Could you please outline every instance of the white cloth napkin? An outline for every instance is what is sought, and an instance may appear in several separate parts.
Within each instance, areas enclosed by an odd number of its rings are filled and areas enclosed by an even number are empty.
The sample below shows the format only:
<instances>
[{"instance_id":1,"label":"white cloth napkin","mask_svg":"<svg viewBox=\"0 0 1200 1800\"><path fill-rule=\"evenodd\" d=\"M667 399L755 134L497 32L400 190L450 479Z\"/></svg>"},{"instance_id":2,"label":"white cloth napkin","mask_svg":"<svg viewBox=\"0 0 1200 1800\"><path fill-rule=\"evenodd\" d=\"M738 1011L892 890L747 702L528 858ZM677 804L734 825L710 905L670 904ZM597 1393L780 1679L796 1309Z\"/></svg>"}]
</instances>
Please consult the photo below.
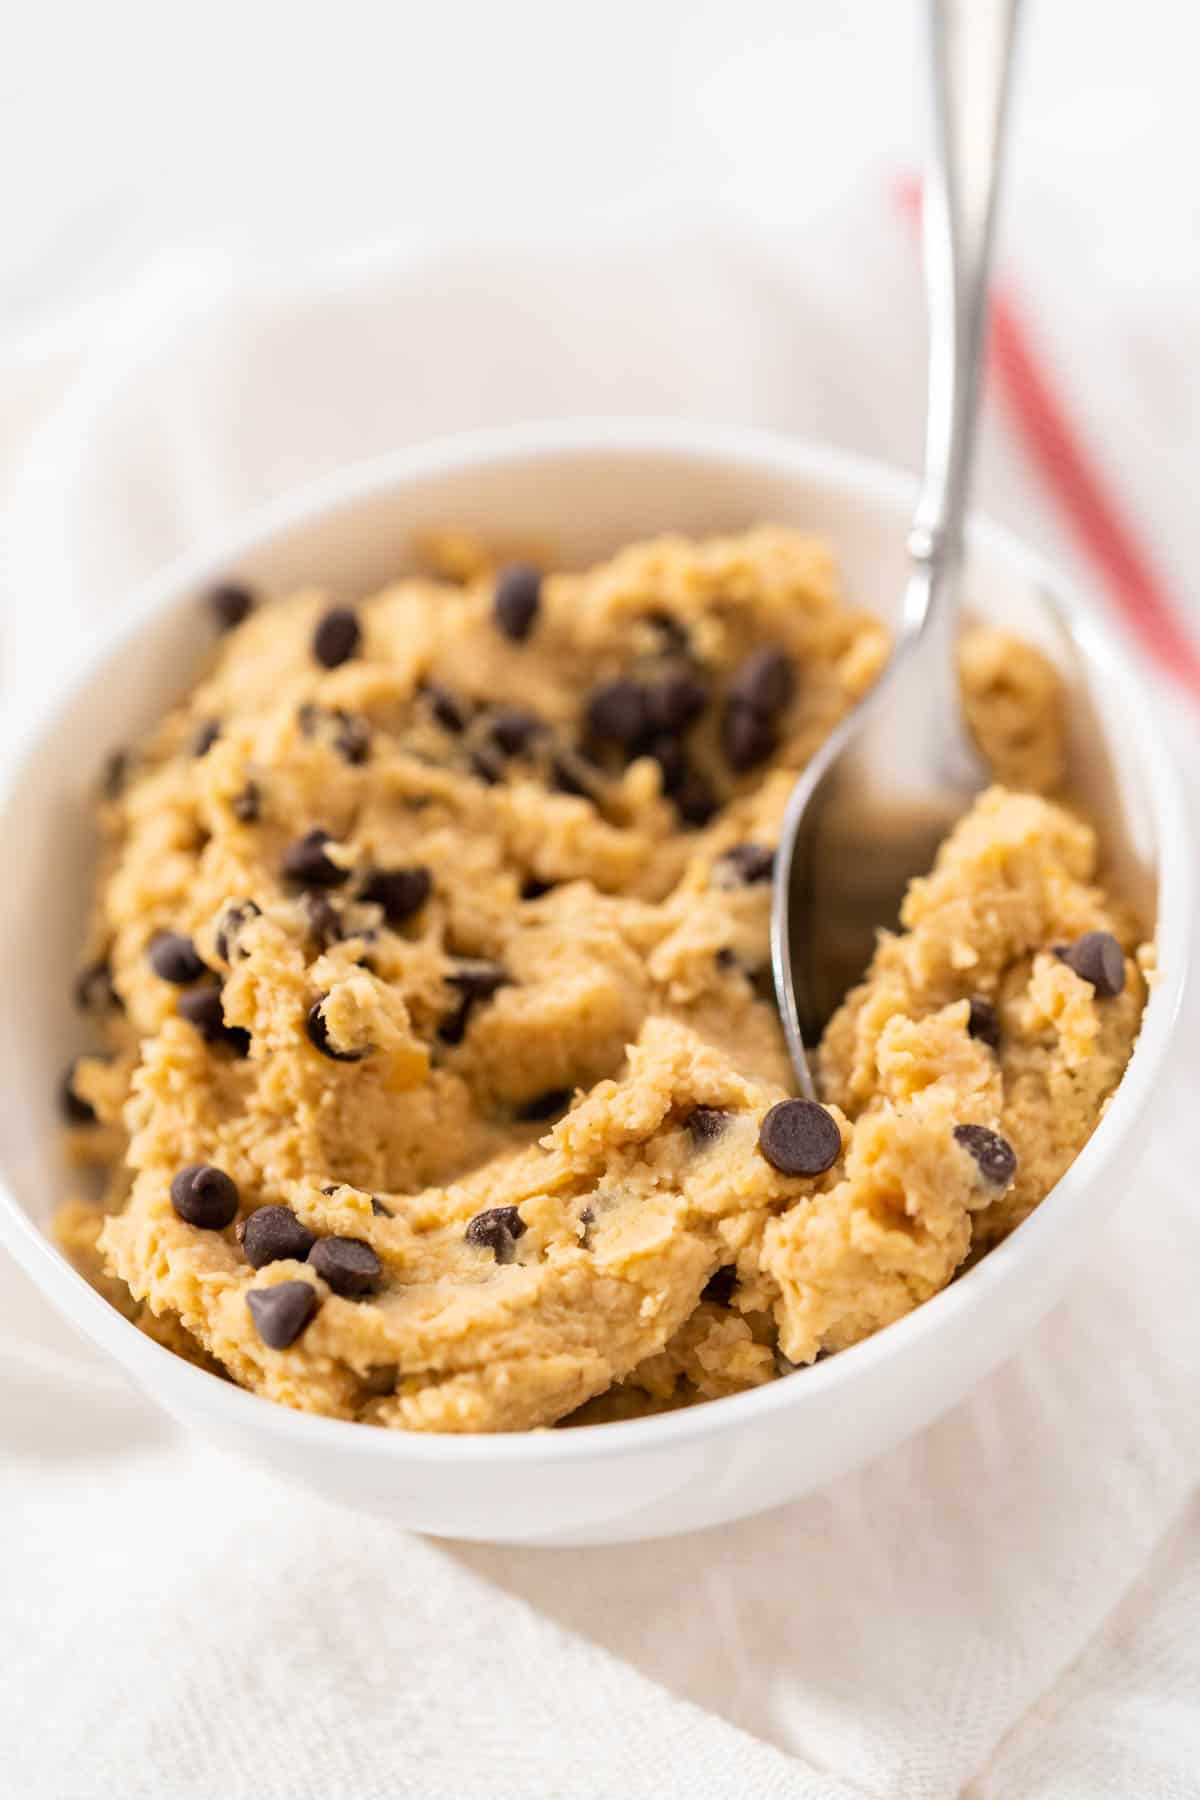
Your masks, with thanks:
<instances>
[{"instance_id":1,"label":"white cloth napkin","mask_svg":"<svg viewBox=\"0 0 1200 1800\"><path fill-rule=\"evenodd\" d=\"M1200 1231L1188 1127L1200 1050L1195 1024L1147 1125L1147 1161L1114 1226L1088 1245L1070 1296L1005 1368L940 1424L834 1489L759 1519L653 1546L547 1552L435 1544L341 1512L185 1438L69 1334L13 1268L0 1269L0 1727L5 1791L22 1800L271 1800L777 1796L819 1800L1179 1799L1200 1794L1199 1306ZM696 240L607 252L448 256L429 265L345 267L293 294L247 291L195 259L163 265L78 341L12 360L0 393L0 445L6 458L4 684L10 707L54 684L57 646L167 557L263 499L341 463L456 427L567 413L670 413L777 425L912 463L920 416L920 298L913 248L872 194L825 236L821 263ZM1035 481L993 417L982 463L983 504L1069 557ZM1132 371L1119 361L1085 391L1090 422L1131 418L1145 439L1157 433ZM1169 556L1185 567L1194 527L1180 507ZM1184 755L1196 755L1191 723L1167 696ZM1082 320L1072 341L1094 349L1098 325Z\"/></svg>"}]
</instances>

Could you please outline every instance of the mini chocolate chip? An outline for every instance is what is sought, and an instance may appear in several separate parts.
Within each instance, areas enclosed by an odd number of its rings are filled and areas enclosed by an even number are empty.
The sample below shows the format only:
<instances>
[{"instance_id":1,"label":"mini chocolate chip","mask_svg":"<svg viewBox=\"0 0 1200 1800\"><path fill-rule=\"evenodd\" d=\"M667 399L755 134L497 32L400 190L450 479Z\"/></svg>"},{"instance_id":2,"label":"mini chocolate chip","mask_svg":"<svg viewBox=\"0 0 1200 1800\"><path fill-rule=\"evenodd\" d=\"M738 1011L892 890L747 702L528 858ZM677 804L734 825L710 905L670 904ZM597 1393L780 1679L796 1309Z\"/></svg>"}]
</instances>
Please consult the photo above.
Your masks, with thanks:
<instances>
[{"instance_id":1,"label":"mini chocolate chip","mask_svg":"<svg viewBox=\"0 0 1200 1800\"><path fill-rule=\"evenodd\" d=\"M410 918L424 906L432 890L432 877L428 868L420 865L385 870L377 870L370 874L359 891L359 899L381 905L388 924L398 924Z\"/></svg>"},{"instance_id":2,"label":"mini chocolate chip","mask_svg":"<svg viewBox=\"0 0 1200 1800\"><path fill-rule=\"evenodd\" d=\"M654 683L646 693L651 727L656 730L677 734L685 732L701 715L707 707L710 697L708 687L689 671L673 671Z\"/></svg>"},{"instance_id":3,"label":"mini chocolate chip","mask_svg":"<svg viewBox=\"0 0 1200 1800\"><path fill-rule=\"evenodd\" d=\"M1016 1174L1017 1163L1015 1153L1008 1141L997 1133L978 1124L957 1124L953 1129L953 1137L974 1159L984 1180L1000 1189L1010 1185Z\"/></svg>"},{"instance_id":4,"label":"mini chocolate chip","mask_svg":"<svg viewBox=\"0 0 1200 1800\"><path fill-rule=\"evenodd\" d=\"M690 645L690 637L687 627L673 615L662 611L655 611L643 615L643 622L653 628L658 635L664 649L679 654L687 652Z\"/></svg>"},{"instance_id":5,"label":"mini chocolate chip","mask_svg":"<svg viewBox=\"0 0 1200 1800\"><path fill-rule=\"evenodd\" d=\"M770 882L773 876L775 855L770 847L747 841L736 844L724 852L717 860L717 867L723 871L728 870L743 886Z\"/></svg>"},{"instance_id":6,"label":"mini chocolate chip","mask_svg":"<svg viewBox=\"0 0 1200 1800\"><path fill-rule=\"evenodd\" d=\"M841 1136L836 1122L826 1109L814 1101L798 1098L777 1103L766 1114L761 1124L758 1143L761 1153L772 1166L786 1175L812 1177L820 1175L836 1162L841 1152Z\"/></svg>"},{"instance_id":7,"label":"mini chocolate chip","mask_svg":"<svg viewBox=\"0 0 1200 1800\"><path fill-rule=\"evenodd\" d=\"M740 700L732 699L727 704L721 720L720 733L721 748L728 764L736 773L743 773L760 765L770 757L777 745L777 734L769 718Z\"/></svg>"},{"instance_id":8,"label":"mini chocolate chip","mask_svg":"<svg viewBox=\"0 0 1200 1800\"><path fill-rule=\"evenodd\" d=\"M313 1002L306 1015L305 1028L309 1040L322 1055L332 1060L349 1063L362 1061L372 1053L369 1048L354 1050L338 1050L331 1043L323 1013L326 995Z\"/></svg>"},{"instance_id":9,"label":"mini chocolate chip","mask_svg":"<svg viewBox=\"0 0 1200 1800\"><path fill-rule=\"evenodd\" d=\"M74 1080L80 1058L71 1062L61 1078L59 1090L60 1109L68 1123L79 1125L96 1123L97 1116L92 1105L75 1091Z\"/></svg>"},{"instance_id":10,"label":"mini chocolate chip","mask_svg":"<svg viewBox=\"0 0 1200 1800\"><path fill-rule=\"evenodd\" d=\"M326 847L334 841L329 832L316 826L286 850L282 862L282 872L286 879L304 887L327 887L339 885L348 879L349 871L333 862L326 854Z\"/></svg>"},{"instance_id":11,"label":"mini chocolate chip","mask_svg":"<svg viewBox=\"0 0 1200 1800\"><path fill-rule=\"evenodd\" d=\"M540 1093L517 1108L515 1117L521 1122L543 1121L562 1113L568 1109L571 1103L573 1090L569 1088L556 1088Z\"/></svg>"},{"instance_id":12,"label":"mini chocolate chip","mask_svg":"<svg viewBox=\"0 0 1200 1800\"><path fill-rule=\"evenodd\" d=\"M326 668L331 669L341 665L356 655L361 645L362 631L356 612L350 607L334 607L327 611L316 624L312 640L312 653L316 661Z\"/></svg>"},{"instance_id":13,"label":"mini chocolate chip","mask_svg":"<svg viewBox=\"0 0 1200 1800\"><path fill-rule=\"evenodd\" d=\"M969 1012L967 1026L969 1037L985 1044L994 1050L999 1049L1000 1029L997 1013L991 1001L974 995L969 1001Z\"/></svg>"},{"instance_id":14,"label":"mini chocolate chip","mask_svg":"<svg viewBox=\"0 0 1200 1800\"><path fill-rule=\"evenodd\" d=\"M445 730L457 734L464 730L468 721L468 711L465 704L443 685L433 680L427 680L420 691L428 702L434 718Z\"/></svg>"},{"instance_id":15,"label":"mini chocolate chip","mask_svg":"<svg viewBox=\"0 0 1200 1800\"><path fill-rule=\"evenodd\" d=\"M372 1215L390 1219L395 1217L393 1210L386 1205L376 1197L372 1196L370 1200Z\"/></svg>"},{"instance_id":16,"label":"mini chocolate chip","mask_svg":"<svg viewBox=\"0 0 1200 1800\"><path fill-rule=\"evenodd\" d=\"M496 579L493 601L493 619L498 629L512 641L522 641L528 637L539 611L542 576L538 570L528 565L514 564L500 571Z\"/></svg>"},{"instance_id":17,"label":"mini chocolate chip","mask_svg":"<svg viewBox=\"0 0 1200 1800\"><path fill-rule=\"evenodd\" d=\"M104 763L101 785L104 796L109 801L115 801L123 791L130 769L130 755L125 749L116 749L109 754Z\"/></svg>"},{"instance_id":18,"label":"mini chocolate chip","mask_svg":"<svg viewBox=\"0 0 1200 1800\"><path fill-rule=\"evenodd\" d=\"M737 1283L737 1271L735 1265L726 1265L719 1268L708 1280L701 1292L700 1300L728 1307Z\"/></svg>"},{"instance_id":19,"label":"mini chocolate chip","mask_svg":"<svg viewBox=\"0 0 1200 1800\"><path fill-rule=\"evenodd\" d=\"M615 744L628 748L636 745L645 733L649 719L646 691L633 679L619 678L600 685L589 696L586 709L586 724L589 735L601 742Z\"/></svg>"},{"instance_id":20,"label":"mini chocolate chip","mask_svg":"<svg viewBox=\"0 0 1200 1800\"><path fill-rule=\"evenodd\" d=\"M726 945L717 950L714 961L717 967L726 972L734 970L740 967L737 955L731 946Z\"/></svg>"},{"instance_id":21,"label":"mini chocolate chip","mask_svg":"<svg viewBox=\"0 0 1200 1800\"><path fill-rule=\"evenodd\" d=\"M319 1239L309 1253L308 1262L336 1294L345 1298L361 1297L375 1290L379 1285L383 1271L381 1262L369 1244L358 1238L334 1235Z\"/></svg>"},{"instance_id":22,"label":"mini chocolate chip","mask_svg":"<svg viewBox=\"0 0 1200 1800\"><path fill-rule=\"evenodd\" d=\"M520 891L521 900L530 901L538 899L553 890L557 884L553 881L543 880L530 874L524 879Z\"/></svg>"},{"instance_id":23,"label":"mini chocolate chip","mask_svg":"<svg viewBox=\"0 0 1200 1800\"><path fill-rule=\"evenodd\" d=\"M728 1124L730 1115L722 1109L702 1106L694 1109L684 1123L696 1146L706 1145L713 1142L722 1135Z\"/></svg>"},{"instance_id":24,"label":"mini chocolate chip","mask_svg":"<svg viewBox=\"0 0 1200 1800\"><path fill-rule=\"evenodd\" d=\"M319 1306L319 1297L314 1287L304 1280L292 1280L249 1290L246 1296L247 1305L260 1339L271 1349L283 1350L295 1342L315 1315Z\"/></svg>"},{"instance_id":25,"label":"mini chocolate chip","mask_svg":"<svg viewBox=\"0 0 1200 1800\"><path fill-rule=\"evenodd\" d=\"M459 1006L443 1019L438 1028L439 1040L449 1045L456 1045L462 1042L472 1010L477 1003L490 997L511 979L499 965L487 962L464 959L444 977L447 984L457 989L462 996Z\"/></svg>"},{"instance_id":26,"label":"mini chocolate chip","mask_svg":"<svg viewBox=\"0 0 1200 1800\"><path fill-rule=\"evenodd\" d=\"M729 688L729 698L742 703L756 713L768 718L774 717L786 706L794 691L794 676L792 666L786 655L776 649L764 648L753 653L743 661L733 676Z\"/></svg>"},{"instance_id":27,"label":"mini chocolate chip","mask_svg":"<svg viewBox=\"0 0 1200 1800\"><path fill-rule=\"evenodd\" d=\"M1072 944L1057 952L1065 963L1081 978L1092 986L1099 998L1111 998L1121 993L1125 984L1125 959L1120 945L1112 934L1098 930L1086 932Z\"/></svg>"},{"instance_id":28,"label":"mini chocolate chip","mask_svg":"<svg viewBox=\"0 0 1200 1800\"><path fill-rule=\"evenodd\" d=\"M240 823L247 824L257 823L261 816L261 794L258 784L252 780L247 782L243 788L232 800L231 807L234 816Z\"/></svg>"},{"instance_id":29,"label":"mini chocolate chip","mask_svg":"<svg viewBox=\"0 0 1200 1800\"><path fill-rule=\"evenodd\" d=\"M337 713L338 727L333 739L333 747L346 762L354 766L359 766L367 760L370 748L370 732L365 722L339 709Z\"/></svg>"},{"instance_id":30,"label":"mini chocolate chip","mask_svg":"<svg viewBox=\"0 0 1200 1800\"><path fill-rule=\"evenodd\" d=\"M259 1208L245 1220L241 1232L241 1239L247 1260L257 1269L281 1260L305 1261L316 1241L315 1235L286 1205L278 1204Z\"/></svg>"},{"instance_id":31,"label":"mini chocolate chip","mask_svg":"<svg viewBox=\"0 0 1200 1800\"><path fill-rule=\"evenodd\" d=\"M599 786L586 760L574 750L562 749L555 754L551 762L551 781L554 788L559 792L584 798L595 804L599 796Z\"/></svg>"},{"instance_id":32,"label":"mini chocolate chip","mask_svg":"<svg viewBox=\"0 0 1200 1800\"><path fill-rule=\"evenodd\" d=\"M190 937L181 934L164 932L156 935L151 941L148 952L149 961L154 973L161 979L178 986L188 986L199 980L207 971Z\"/></svg>"},{"instance_id":33,"label":"mini chocolate chip","mask_svg":"<svg viewBox=\"0 0 1200 1800\"><path fill-rule=\"evenodd\" d=\"M192 753L195 758L203 758L218 740L221 732L220 722L214 719L210 719L201 723L192 740Z\"/></svg>"},{"instance_id":34,"label":"mini chocolate chip","mask_svg":"<svg viewBox=\"0 0 1200 1800\"><path fill-rule=\"evenodd\" d=\"M223 910L214 933L214 946L220 959L228 964L232 962L233 953L237 948L237 938L241 930L251 919L261 916L261 911L255 902L247 899L231 903Z\"/></svg>"},{"instance_id":35,"label":"mini chocolate chip","mask_svg":"<svg viewBox=\"0 0 1200 1800\"><path fill-rule=\"evenodd\" d=\"M473 774L487 786L496 786L504 777L504 764L499 752L484 746L471 751L469 758L469 765Z\"/></svg>"},{"instance_id":36,"label":"mini chocolate chip","mask_svg":"<svg viewBox=\"0 0 1200 1800\"><path fill-rule=\"evenodd\" d=\"M497 1263L510 1264L515 1258L515 1242L527 1229L516 1206L509 1205L488 1209L475 1216L468 1224L465 1234L466 1241L477 1246L492 1249Z\"/></svg>"},{"instance_id":37,"label":"mini chocolate chip","mask_svg":"<svg viewBox=\"0 0 1200 1800\"><path fill-rule=\"evenodd\" d=\"M246 587L233 583L222 583L211 590L208 596L208 605L215 624L220 632L229 631L243 623L253 609L254 597Z\"/></svg>"},{"instance_id":38,"label":"mini chocolate chip","mask_svg":"<svg viewBox=\"0 0 1200 1800\"><path fill-rule=\"evenodd\" d=\"M688 768L681 780L673 797L677 812L684 824L699 829L709 823L718 808L717 797L707 777L698 769Z\"/></svg>"},{"instance_id":39,"label":"mini chocolate chip","mask_svg":"<svg viewBox=\"0 0 1200 1800\"><path fill-rule=\"evenodd\" d=\"M303 894L301 902L310 933L321 951L342 939L344 922L341 912L322 891L315 890Z\"/></svg>"},{"instance_id":40,"label":"mini chocolate chip","mask_svg":"<svg viewBox=\"0 0 1200 1800\"><path fill-rule=\"evenodd\" d=\"M667 735L660 735L649 745L649 754L659 763L663 792L669 795L677 793L684 781L687 771L687 761L683 747L677 738Z\"/></svg>"},{"instance_id":41,"label":"mini chocolate chip","mask_svg":"<svg viewBox=\"0 0 1200 1800\"><path fill-rule=\"evenodd\" d=\"M175 1213L186 1222L201 1229L220 1230L232 1223L238 1211L239 1197L236 1185L224 1171L212 1165L197 1163L185 1167L174 1176L170 1186L170 1197Z\"/></svg>"},{"instance_id":42,"label":"mini chocolate chip","mask_svg":"<svg viewBox=\"0 0 1200 1800\"><path fill-rule=\"evenodd\" d=\"M74 997L77 1007L84 1012L99 1016L121 1007L121 1002L114 987L111 967L107 958L103 958L79 972L74 987Z\"/></svg>"},{"instance_id":43,"label":"mini chocolate chip","mask_svg":"<svg viewBox=\"0 0 1200 1800\"><path fill-rule=\"evenodd\" d=\"M544 723L534 712L516 707L497 709L488 721L487 730L495 746L506 755L520 755L546 728Z\"/></svg>"},{"instance_id":44,"label":"mini chocolate chip","mask_svg":"<svg viewBox=\"0 0 1200 1800\"><path fill-rule=\"evenodd\" d=\"M205 985L186 990L180 997L177 1006L178 1014L201 1033L203 1038L209 1043L223 1043L240 1055L248 1054L251 1043L250 1033L242 1027L227 1025L224 1018L220 989L214 986Z\"/></svg>"}]
</instances>

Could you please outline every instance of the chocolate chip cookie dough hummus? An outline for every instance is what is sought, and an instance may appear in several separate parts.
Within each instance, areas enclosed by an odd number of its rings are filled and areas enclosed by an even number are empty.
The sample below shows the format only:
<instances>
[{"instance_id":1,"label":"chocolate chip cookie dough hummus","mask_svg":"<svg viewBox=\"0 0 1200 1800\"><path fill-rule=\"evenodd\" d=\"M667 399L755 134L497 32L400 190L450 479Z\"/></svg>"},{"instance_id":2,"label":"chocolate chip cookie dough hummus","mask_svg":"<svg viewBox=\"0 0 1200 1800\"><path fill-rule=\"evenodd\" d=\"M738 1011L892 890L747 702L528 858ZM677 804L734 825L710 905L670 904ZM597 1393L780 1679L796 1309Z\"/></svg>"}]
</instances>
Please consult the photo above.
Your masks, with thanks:
<instances>
[{"instance_id":1,"label":"chocolate chip cookie dough hummus","mask_svg":"<svg viewBox=\"0 0 1200 1800\"><path fill-rule=\"evenodd\" d=\"M819 1049L822 1106L795 1098L766 970L772 846L793 776L879 673L888 646L879 622L841 603L830 555L817 539L765 526L733 539L639 544L583 575L480 566L460 582L411 577L352 607L313 591L269 606L232 587L212 597L222 635L212 671L150 737L111 761L99 810L106 845L77 996L104 1045L69 1070L63 1092L74 1154L99 1168L105 1192L61 1209L59 1238L116 1304L162 1343L261 1394L308 1411L420 1431L512 1430L643 1412L762 1384L866 1336L924 1301L1035 1208L1088 1138L1129 1057L1145 997L1134 923L1097 886L1097 842L1088 824L1048 797L1061 777L1058 680L1035 651L988 630L966 639L962 673L970 718L999 779L950 838Z\"/></svg>"}]
</instances>

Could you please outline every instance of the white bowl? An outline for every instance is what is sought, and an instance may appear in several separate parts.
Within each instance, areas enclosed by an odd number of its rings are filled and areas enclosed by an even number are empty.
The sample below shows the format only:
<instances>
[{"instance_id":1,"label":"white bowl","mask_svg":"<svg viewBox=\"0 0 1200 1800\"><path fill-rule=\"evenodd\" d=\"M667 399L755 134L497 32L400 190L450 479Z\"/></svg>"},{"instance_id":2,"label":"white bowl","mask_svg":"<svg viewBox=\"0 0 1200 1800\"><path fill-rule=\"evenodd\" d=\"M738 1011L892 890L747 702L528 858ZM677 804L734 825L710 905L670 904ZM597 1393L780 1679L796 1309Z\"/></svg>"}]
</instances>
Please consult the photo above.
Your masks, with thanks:
<instances>
[{"instance_id":1,"label":"white bowl","mask_svg":"<svg viewBox=\"0 0 1200 1800\"><path fill-rule=\"evenodd\" d=\"M767 519L819 529L834 541L851 597L893 615L901 595L911 483L875 465L758 433L606 422L471 435L351 470L267 511L228 540L176 565L150 586L94 646L0 771L0 839L8 848L8 872L0 890L0 940L10 948L0 1029L0 1088L8 1100L0 1153L0 1236L55 1306L179 1421L324 1493L416 1529L466 1539L557 1544L597 1543L666 1535L747 1515L824 1484L930 1422L1015 1349L1063 1288L1133 1171L1142 1143L1138 1121L1155 1089L1180 1006L1195 898L1177 777L1129 658L1053 572L1004 532L982 524L972 532L968 581L972 610L1037 640L1071 679L1072 786L1098 816L1119 878L1155 919L1162 978L1150 998L1140 1039L1119 1091L1087 1147L1034 1216L969 1273L908 1317L859 1345L768 1387L665 1416L572 1431L470 1437L403 1434L294 1413L201 1372L141 1335L84 1282L51 1245L45 1230L63 1183L55 1102L57 1078L81 1039L69 998L90 875L89 806L100 759L183 695L211 644L197 595L227 573L281 592L317 579L344 597L364 593L414 562L414 538L432 525L460 526L485 538L549 537L561 562L578 566L632 539L668 529L710 534Z\"/></svg>"}]
</instances>

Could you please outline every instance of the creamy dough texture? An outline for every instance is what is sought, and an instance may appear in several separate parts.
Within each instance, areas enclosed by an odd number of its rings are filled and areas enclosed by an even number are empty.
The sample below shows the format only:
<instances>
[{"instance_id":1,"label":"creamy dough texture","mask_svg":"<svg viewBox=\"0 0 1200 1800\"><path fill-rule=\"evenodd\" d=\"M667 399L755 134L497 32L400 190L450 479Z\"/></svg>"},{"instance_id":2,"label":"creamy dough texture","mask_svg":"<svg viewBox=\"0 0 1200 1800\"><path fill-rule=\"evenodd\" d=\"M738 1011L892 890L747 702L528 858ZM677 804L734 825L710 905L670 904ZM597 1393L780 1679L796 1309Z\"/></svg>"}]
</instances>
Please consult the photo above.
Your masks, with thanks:
<instances>
[{"instance_id":1,"label":"creamy dough texture","mask_svg":"<svg viewBox=\"0 0 1200 1800\"><path fill-rule=\"evenodd\" d=\"M100 1168L105 1194L60 1209L59 1239L118 1306L168 1347L264 1395L305 1410L405 1429L484 1432L631 1415L757 1385L858 1340L918 1305L1034 1208L1088 1138L1128 1059L1145 999L1135 924L1099 888L1094 832L1052 799L1062 769L1058 680L1036 651L990 630L968 635L961 660L968 714L1001 779L956 830L825 1036L819 1079L842 1149L819 1176L788 1174L763 1155L759 1130L792 1083L767 976L770 851L793 776L880 671L888 646L878 621L841 603L830 555L819 539L764 526L736 538L639 544L583 575L477 568L461 583L414 576L347 610L315 591L251 609L224 594L225 631L211 672L152 735L110 766L100 814L106 844L79 993L105 1048L77 1062L65 1088L74 1154ZM1117 938L1098 984L1056 952L1095 931ZM191 1207L178 1178L195 1164L222 1172Z\"/></svg>"}]
</instances>

